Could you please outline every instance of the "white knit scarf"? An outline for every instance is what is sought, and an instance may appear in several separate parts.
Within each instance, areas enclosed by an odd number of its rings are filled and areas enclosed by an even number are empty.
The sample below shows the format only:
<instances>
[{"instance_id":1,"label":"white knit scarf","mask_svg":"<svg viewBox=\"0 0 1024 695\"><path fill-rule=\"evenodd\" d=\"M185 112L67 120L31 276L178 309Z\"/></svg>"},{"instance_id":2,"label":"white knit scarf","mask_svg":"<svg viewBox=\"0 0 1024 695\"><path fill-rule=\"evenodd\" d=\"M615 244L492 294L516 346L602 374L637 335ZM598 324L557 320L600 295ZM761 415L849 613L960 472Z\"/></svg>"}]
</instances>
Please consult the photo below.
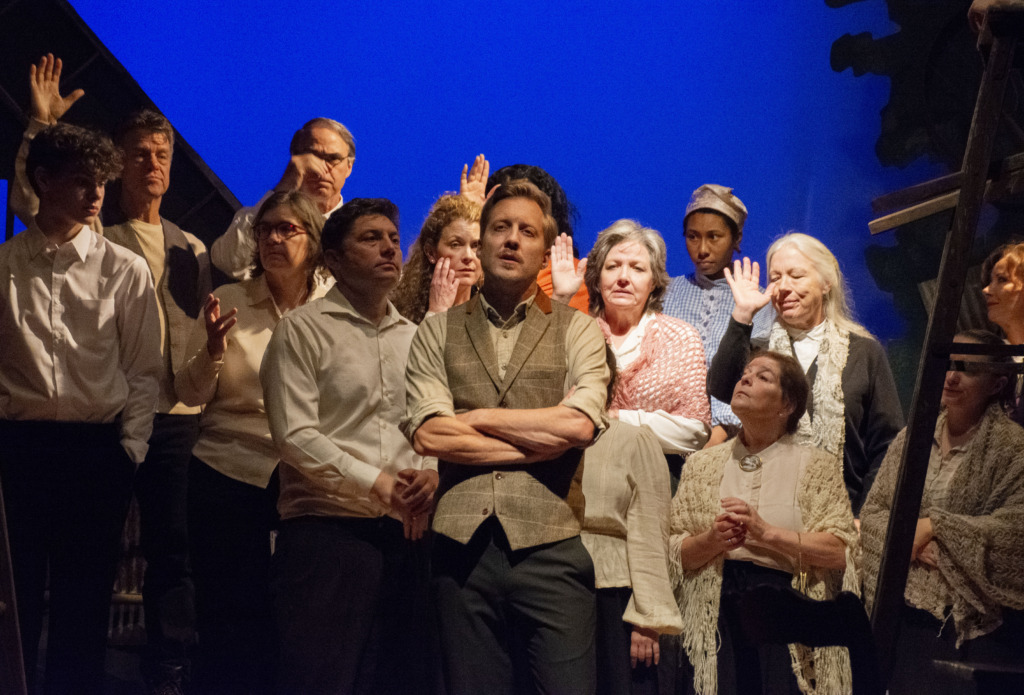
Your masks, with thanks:
<instances>
[{"instance_id":1,"label":"white knit scarf","mask_svg":"<svg viewBox=\"0 0 1024 695\"><path fill-rule=\"evenodd\" d=\"M847 361L849 349L849 332L838 329L832 321L826 319L824 334L821 339L817 359L817 373L812 387L813 423L809 411L801 417L796 435L798 441L807 442L824 449L842 461L845 441L845 408L842 387L842 373ZM769 340L769 349L792 357L793 353L791 338L786 328L778 320L773 324Z\"/></svg>"}]
</instances>

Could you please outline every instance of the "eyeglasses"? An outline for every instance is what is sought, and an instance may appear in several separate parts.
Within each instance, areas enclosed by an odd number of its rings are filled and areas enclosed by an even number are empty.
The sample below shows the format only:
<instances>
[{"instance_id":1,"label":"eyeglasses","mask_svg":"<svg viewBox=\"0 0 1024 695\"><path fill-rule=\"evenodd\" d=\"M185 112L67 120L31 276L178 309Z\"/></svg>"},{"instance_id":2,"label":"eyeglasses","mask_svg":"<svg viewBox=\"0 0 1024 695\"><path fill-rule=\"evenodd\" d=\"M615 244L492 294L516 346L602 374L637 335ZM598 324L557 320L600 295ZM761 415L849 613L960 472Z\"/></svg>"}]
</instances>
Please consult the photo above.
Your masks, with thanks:
<instances>
[{"instance_id":1,"label":"eyeglasses","mask_svg":"<svg viewBox=\"0 0 1024 695\"><path fill-rule=\"evenodd\" d=\"M272 233L276 232L281 240L287 240L302 234L307 234L307 231L301 227L287 222L281 222L273 225L266 223L255 224L254 231L258 240L263 240L269 238Z\"/></svg>"},{"instance_id":2,"label":"eyeglasses","mask_svg":"<svg viewBox=\"0 0 1024 695\"><path fill-rule=\"evenodd\" d=\"M332 170L339 165L352 158L352 154L343 155L336 153L327 153L310 150L306 150L303 154L310 154L324 161L328 168Z\"/></svg>"}]
</instances>

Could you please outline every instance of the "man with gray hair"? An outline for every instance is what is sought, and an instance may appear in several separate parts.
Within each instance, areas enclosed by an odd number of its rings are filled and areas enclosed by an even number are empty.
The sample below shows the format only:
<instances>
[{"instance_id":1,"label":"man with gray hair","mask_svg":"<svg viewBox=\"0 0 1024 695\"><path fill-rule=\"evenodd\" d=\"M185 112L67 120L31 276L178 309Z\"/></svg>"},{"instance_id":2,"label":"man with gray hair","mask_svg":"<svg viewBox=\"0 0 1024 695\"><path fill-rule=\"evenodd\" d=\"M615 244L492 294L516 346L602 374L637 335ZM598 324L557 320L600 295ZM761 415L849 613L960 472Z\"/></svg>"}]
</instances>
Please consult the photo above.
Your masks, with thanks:
<instances>
[{"instance_id":1,"label":"man with gray hair","mask_svg":"<svg viewBox=\"0 0 1024 695\"><path fill-rule=\"evenodd\" d=\"M343 205L341 191L352 170L355 158L355 139L344 125L333 119L318 117L307 122L294 134L290 146L290 157L279 182L252 207L244 207L237 211L227 231L212 244L210 252L212 263L232 279L239 280L247 277L256 247L252 232L252 222L262 203L274 192L302 190L314 200L321 212L328 217Z\"/></svg>"},{"instance_id":2,"label":"man with gray hair","mask_svg":"<svg viewBox=\"0 0 1024 695\"><path fill-rule=\"evenodd\" d=\"M728 324L734 304L732 293L724 277L724 270L732 262L733 254L738 252L748 211L743 202L733 194L733 189L716 184L705 184L695 190L685 210L683 226L687 250L695 268L695 273L674 278L668 287L663 299L663 313L685 321L695 327L700 333L708 368ZM711 398L712 420L712 435L705 446L712 446L723 441L738 428L739 422L727 403ZM753 335L759 337L768 335L775 314L770 310L760 312L754 319Z\"/></svg>"}]
</instances>

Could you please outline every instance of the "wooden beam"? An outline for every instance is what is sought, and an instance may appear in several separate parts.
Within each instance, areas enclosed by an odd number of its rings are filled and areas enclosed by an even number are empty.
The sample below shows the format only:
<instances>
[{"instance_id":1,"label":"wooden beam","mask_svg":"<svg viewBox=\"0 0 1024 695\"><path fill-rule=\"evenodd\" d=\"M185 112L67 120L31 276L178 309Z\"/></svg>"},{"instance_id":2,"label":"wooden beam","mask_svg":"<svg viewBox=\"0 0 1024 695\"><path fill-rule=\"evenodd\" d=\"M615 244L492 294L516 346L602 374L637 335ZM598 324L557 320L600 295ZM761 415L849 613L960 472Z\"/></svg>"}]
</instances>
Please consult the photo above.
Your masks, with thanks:
<instances>
[{"instance_id":1,"label":"wooden beam","mask_svg":"<svg viewBox=\"0 0 1024 695\"><path fill-rule=\"evenodd\" d=\"M901 465L890 517L872 614L872 623L883 676L887 680L892 670L911 552L939 407L943 380L949 357L939 354L941 345L949 342L954 333L971 249L983 200L994 140L1014 51L1016 37L995 35L979 90L964 157L960 195L952 225L947 236L939 271L936 302L928 323L904 445Z\"/></svg>"}]
</instances>

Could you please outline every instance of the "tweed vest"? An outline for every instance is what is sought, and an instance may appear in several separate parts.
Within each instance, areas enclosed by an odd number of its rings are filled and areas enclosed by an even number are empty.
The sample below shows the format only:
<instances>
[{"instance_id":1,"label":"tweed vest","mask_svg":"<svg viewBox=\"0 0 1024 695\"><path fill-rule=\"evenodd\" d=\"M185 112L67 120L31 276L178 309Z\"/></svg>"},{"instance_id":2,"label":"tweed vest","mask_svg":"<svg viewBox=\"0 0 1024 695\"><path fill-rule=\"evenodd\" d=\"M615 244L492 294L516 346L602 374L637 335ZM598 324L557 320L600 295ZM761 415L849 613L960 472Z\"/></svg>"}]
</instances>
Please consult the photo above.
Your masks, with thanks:
<instances>
[{"instance_id":1,"label":"tweed vest","mask_svg":"<svg viewBox=\"0 0 1024 695\"><path fill-rule=\"evenodd\" d=\"M161 217L166 255L165 270L162 278L154 278L155 290L163 297L168 325L167 348L170 352L171 373L167 377L172 385L174 373L183 366L190 356L186 354L188 340L208 295L212 290L209 260L201 241L191 242L187 235L177 225ZM103 233L105 237L145 258L145 254L129 222L117 220L121 223L104 227Z\"/></svg>"},{"instance_id":2,"label":"tweed vest","mask_svg":"<svg viewBox=\"0 0 1024 695\"><path fill-rule=\"evenodd\" d=\"M433 530L466 544L481 523L493 515L497 518L514 550L571 538L580 534L584 504L582 489L582 450L572 448L558 458L529 464L508 466L470 466L439 460L440 481ZM567 368L565 343L567 328L576 312L538 292L527 313L504 376L500 378L494 346L488 330L488 320L477 296L449 313L444 359L455 412L484 408L532 409L556 406L565 398Z\"/></svg>"}]
</instances>

